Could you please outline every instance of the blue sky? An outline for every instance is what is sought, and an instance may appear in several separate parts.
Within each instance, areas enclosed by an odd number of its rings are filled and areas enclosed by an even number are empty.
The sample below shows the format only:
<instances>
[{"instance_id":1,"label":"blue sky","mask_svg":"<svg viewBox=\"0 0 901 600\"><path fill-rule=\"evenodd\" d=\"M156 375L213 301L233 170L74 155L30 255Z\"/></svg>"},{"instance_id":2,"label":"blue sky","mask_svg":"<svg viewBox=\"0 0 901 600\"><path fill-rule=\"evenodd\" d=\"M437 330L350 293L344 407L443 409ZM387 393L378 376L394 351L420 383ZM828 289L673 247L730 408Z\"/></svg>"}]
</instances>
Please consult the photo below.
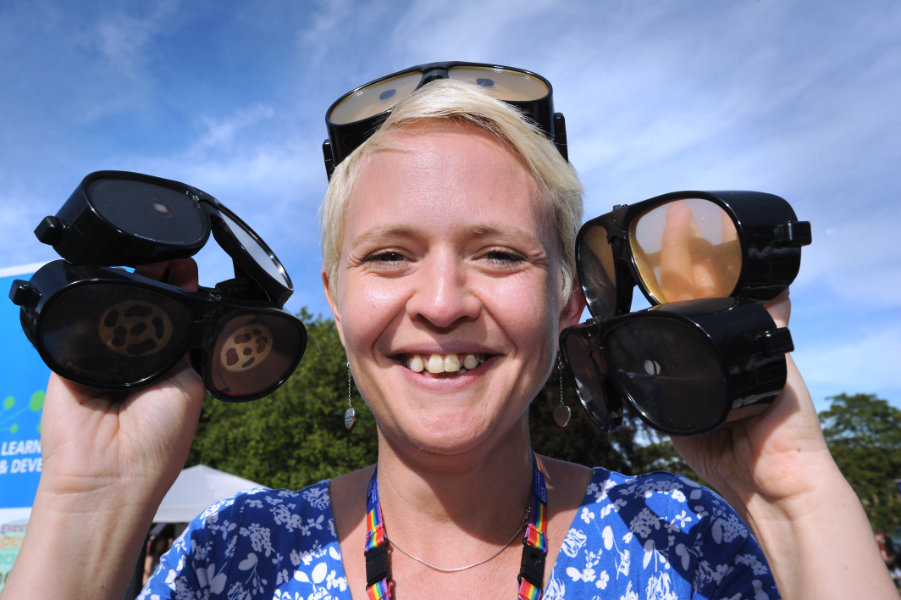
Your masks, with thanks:
<instances>
[{"instance_id":1,"label":"blue sky","mask_svg":"<svg viewBox=\"0 0 901 600\"><path fill-rule=\"evenodd\" d=\"M30 233L43 216L55 213L84 175L98 169L132 170L184 181L212 193L251 224L275 250L291 274L296 290L286 308L328 314L320 286L317 208L327 183L321 157L325 110L338 95L382 75L420 63L441 60L468 60L520 66L545 75L554 85L556 109L566 115L571 159L586 186L586 218L666 192L689 189L754 189L783 195L813 228L814 244L804 249L801 273L792 288L794 353L820 409L828 396L844 392L877 394L901 408L901 318L901 142L901 4L895 0L831 1L591 0L510 2L506 0L427 2L166 0L158 2L0 1L0 266L26 265L56 257ZM228 258L213 244L200 253L201 282L210 285L230 275Z\"/></svg>"}]
</instances>

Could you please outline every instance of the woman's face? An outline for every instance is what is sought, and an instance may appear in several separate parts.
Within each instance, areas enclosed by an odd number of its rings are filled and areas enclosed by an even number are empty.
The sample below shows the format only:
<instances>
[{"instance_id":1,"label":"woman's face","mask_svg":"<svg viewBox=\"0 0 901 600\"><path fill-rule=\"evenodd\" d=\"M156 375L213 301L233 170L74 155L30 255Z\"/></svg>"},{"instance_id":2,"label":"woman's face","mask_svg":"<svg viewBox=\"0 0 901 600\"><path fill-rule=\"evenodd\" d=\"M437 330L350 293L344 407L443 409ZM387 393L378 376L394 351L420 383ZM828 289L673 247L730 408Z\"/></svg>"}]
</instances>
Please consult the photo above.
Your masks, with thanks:
<instances>
[{"instance_id":1,"label":"woman's face","mask_svg":"<svg viewBox=\"0 0 901 600\"><path fill-rule=\"evenodd\" d=\"M491 136L471 125L432 123L393 136L403 150L379 151L363 159L347 208L334 297L328 297L359 388L376 417L381 433L392 443L440 454L454 454L524 433L527 406L543 384L552 368L559 330L577 321L582 307L578 293L562 307L560 258L552 219L529 172L512 153Z\"/></svg>"}]
</instances>

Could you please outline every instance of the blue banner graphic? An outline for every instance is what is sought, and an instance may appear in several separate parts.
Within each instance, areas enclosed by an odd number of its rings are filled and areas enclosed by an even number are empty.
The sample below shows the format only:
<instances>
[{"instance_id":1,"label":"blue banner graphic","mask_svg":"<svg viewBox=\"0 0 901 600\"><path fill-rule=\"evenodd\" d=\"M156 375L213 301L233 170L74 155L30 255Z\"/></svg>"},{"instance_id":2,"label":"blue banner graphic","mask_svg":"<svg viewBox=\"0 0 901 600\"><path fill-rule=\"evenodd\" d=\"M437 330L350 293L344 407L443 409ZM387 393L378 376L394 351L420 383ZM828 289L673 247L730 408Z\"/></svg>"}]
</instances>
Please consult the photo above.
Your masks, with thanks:
<instances>
[{"instance_id":1,"label":"blue banner graphic","mask_svg":"<svg viewBox=\"0 0 901 600\"><path fill-rule=\"evenodd\" d=\"M19 308L8 299L8 292L14 279L28 279L33 271L41 265L31 265L19 268L0 269L0 347L3 353L2 372L0 379L0 509L31 507L41 473L41 450L40 433L41 415L49 370L23 332L19 320Z\"/></svg>"}]
</instances>

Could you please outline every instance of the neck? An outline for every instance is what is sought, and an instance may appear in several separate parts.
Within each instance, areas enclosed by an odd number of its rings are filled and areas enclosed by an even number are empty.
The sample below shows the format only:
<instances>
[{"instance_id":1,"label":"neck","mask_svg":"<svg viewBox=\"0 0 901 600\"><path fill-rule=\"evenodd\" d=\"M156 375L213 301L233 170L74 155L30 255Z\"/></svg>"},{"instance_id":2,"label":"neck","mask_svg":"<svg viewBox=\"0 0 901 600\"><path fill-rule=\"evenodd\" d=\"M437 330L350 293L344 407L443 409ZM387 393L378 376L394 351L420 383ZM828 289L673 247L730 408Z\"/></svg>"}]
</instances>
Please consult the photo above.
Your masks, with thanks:
<instances>
[{"instance_id":1,"label":"neck","mask_svg":"<svg viewBox=\"0 0 901 600\"><path fill-rule=\"evenodd\" d=\"M530 502L532 474L528 433L526 428L525 434L500 442L485 452L471 452L450 456L439 456L418 452L401 453L381 437L378 465L378 482L381 504L388 536L412 552L428 552L430 546L452 543L465 544L474 538L485 544L503 544L519 524ZM484 553L484 548L477 548L474 553Z\"/></svg>"}]
</instances>

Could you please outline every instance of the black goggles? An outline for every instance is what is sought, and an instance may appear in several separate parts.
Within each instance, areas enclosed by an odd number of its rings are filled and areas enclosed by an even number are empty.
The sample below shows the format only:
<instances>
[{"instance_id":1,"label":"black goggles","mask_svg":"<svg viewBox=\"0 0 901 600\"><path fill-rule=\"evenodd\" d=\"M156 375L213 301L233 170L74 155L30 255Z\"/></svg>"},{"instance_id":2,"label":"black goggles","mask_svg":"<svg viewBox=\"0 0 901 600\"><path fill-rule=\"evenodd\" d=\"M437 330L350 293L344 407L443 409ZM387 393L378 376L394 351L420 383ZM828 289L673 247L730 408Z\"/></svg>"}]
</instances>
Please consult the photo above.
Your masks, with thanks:
<instances>
[{"instance_id":1,"label":"black goggles","mask_svg":"<svg viewBox=\"0 0 901 600\"><path fill-rule=\"evenodd\" d=\"M293 292L293 286L285 269L273 252L250 227L212 196L196 188L179 182L141 174L121 171L97 171L86 176L55 216L45 217L34 231L39 240L52 246L60 256L75 264L130 266L192 256L203 247L212 231L214 238L233 260L236 278L218 285L230 296L267 301L281 307Z\"/></svg>"},{"instance_id":2,"label":"black goggles","mask_svg":"<svg viewBox=\"0 0 901 600\"><path fill-rule=\"evenodd\" d=\"M666 433L679 436L698 435L759 413L779 395L786 381L785 353L794 349L788 328L778 328L764 307L755 301L732 298L711 298L660 305L631 314L603 319L595 318L577 326L566 328L560 335L561 355L585 412L592 423L603 431L614 431L621 426L624 400L651 426Z\"/></svg>"},{"instance_id":3,"label":"black goggles","mask_svg":"<svg viewBox=\"0 0 901 600\"><path fill-rule=\"evenodd\" d=\"M798 221L789 203L779 196L754 191L730 191L708 192L691 191L670 193L631 205L618 205L610 212L584 223L578 234L576 244L577 271L589 310L594 317L628 313L631 307L633 288L637 284L652 305L699 298L733 296L762 301L770 300L786 289L798 273L802 246L811 243L810 222Z\"/></svg>"},{"instance_id":4,"label":"black goggles","mask_svg":"<svg viewBox=\"0 0 901 600\"><path fill-rule=\"evenodd\" d=\"M9 296L19 307L22 328L47 365L55 372L78 383L101 388L126 390L149 384L167 372L189 351L193 368L201 375L208 391L219 400L244 402L270 394L288 378L300 361L306 345L306 329L296 317L265 302L227 298L214 289L204 288L193 292L119 269L89 265L74 265L58 259L40 268L29 281L15 280Z\"/></svg>"},{"instance_id":5,"label":"black goggles","mask_svg":"<svg viewBox=\"0 0 901 600\"><path fill-rule=\"evenodd\" d=\"M335 167L367 139L387 117L396 104L424 85L436 79L454 79L478 85L494 97L518 108L553 141L564 159L568 158L564 115L553 112L552 87L549 81L536 73L521 69L490 64L452 61L419 65L382 77L346 93L332 104L325 115L329 138L323 142L323 152L327 174L329 179Z\"/></svg>"}]
</instances>

